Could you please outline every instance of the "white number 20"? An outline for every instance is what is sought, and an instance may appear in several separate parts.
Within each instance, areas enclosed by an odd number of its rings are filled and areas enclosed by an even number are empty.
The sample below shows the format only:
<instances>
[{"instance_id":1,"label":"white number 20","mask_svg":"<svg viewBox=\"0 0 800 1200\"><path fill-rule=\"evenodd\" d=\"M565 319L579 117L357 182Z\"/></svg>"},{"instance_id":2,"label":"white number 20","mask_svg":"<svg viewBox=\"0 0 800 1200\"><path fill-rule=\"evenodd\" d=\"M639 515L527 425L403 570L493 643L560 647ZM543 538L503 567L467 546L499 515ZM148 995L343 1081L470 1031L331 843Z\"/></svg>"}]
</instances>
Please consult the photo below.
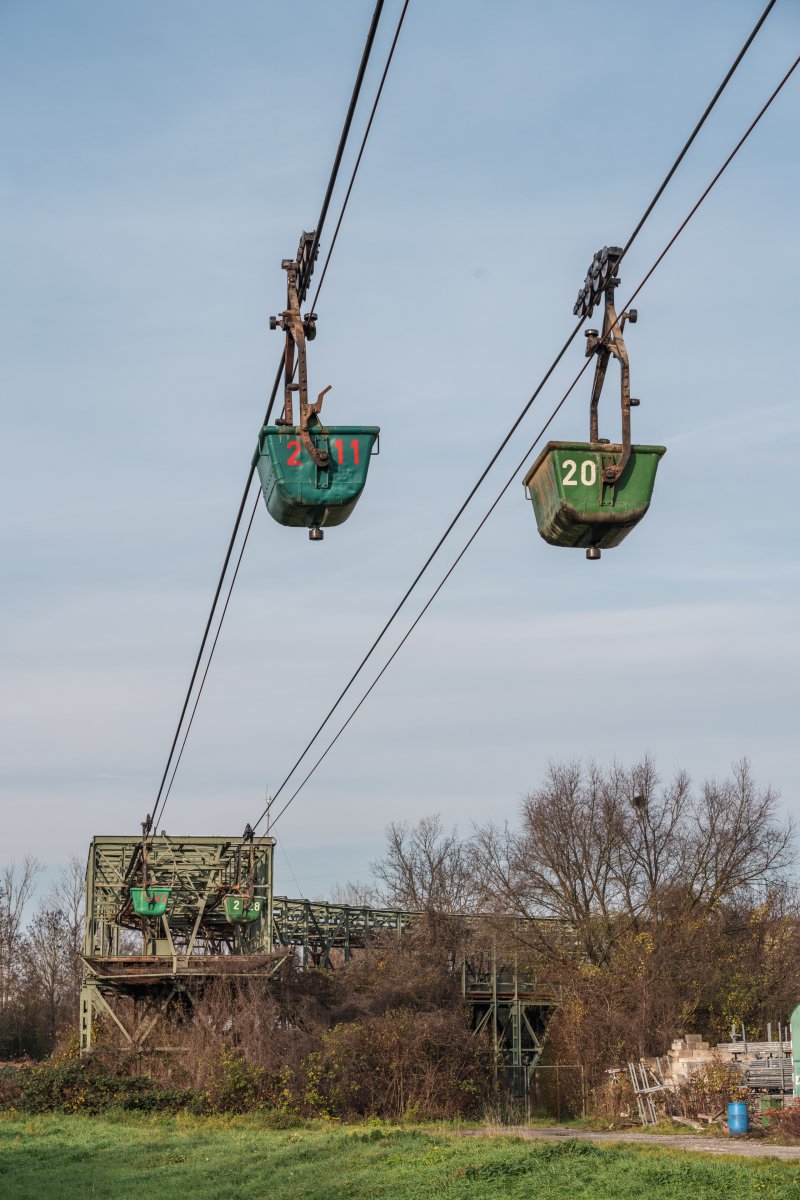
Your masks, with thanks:
<instances>
[{"instance_id":1,"label":"white number 20","mask_svg":"<svg viewBox=\"0 0 800 1200\"><path fill-rule=\"evenodd\" d=\"M587 459L582 462L580 469L580 482L585 486L592 486L596 481L596 466L593 460ZM563 462L562 466L564 472L562 482L563 486L578 486L578 480L575 476L577 468L577 464L574 460L568 459Z\"/></svg>"}]
</instances>

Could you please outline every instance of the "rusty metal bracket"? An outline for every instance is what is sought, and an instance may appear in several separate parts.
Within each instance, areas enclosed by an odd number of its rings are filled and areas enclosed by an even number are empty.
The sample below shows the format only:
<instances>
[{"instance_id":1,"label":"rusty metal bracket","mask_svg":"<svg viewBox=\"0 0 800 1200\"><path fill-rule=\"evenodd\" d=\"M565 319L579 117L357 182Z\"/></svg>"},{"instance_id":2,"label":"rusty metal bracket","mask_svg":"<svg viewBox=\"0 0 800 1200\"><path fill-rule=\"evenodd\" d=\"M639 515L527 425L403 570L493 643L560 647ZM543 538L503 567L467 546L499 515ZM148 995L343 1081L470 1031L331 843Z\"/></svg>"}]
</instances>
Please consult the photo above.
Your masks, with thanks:
<instances>
[{"instance_id":1,"label":"rusty metal bracket","mask_svg":"<svg viewBox=\"0 0 800 1200\"><path fill-rule=\"evenodd\" d=\"M316 404L308 403L308 388L306 342L314 339L316 332L316 314L312 312L302 317L300 311L300 293L305 294L313 267L311 256L315 234L303 232L296 259L283 259L281 266L287 273L287 308L277 317L270 317L270 329L280 328L285 332L286 340L284 359L284 405L282 415L276 424L294 426L293 393L298 392L299 410L298 434L313 462L321 469L327 468L330 460L329 451L316 447L309 429L321 425L318 417L324 396L330 388L326 387L319 395ZM297 356L297 382L294 381L295 369L295 351Z\"/></svg>"},{"instance_id":2,"label":"rusty metal bracket","mask_svg":"<svg viewBox=\"0 0 800 1200\"><path fill-rule=\"evenodd\" d=\"M147 891L149 883L148 877L149 859L148 853L149 849L148 836L150 832L152 824L152 819L150 814L148 813L144 822L142 822L142 837L141 850L142 872L142 888Z\"/></svg>"},{"instance_id":3,"label":"rusty metal bracket","mask_svg":"<svg viewBox=\"0 0 800 1200\"><path fill-rule=\"evenodd\" d=\"M619 361L621 370L620 395L622 425L621 454L614 464L604 468L602 478L604 485L614 485L619 480L630 458L631 448L631 408L639 405L639 400L631 399L629 358L623 335L626 320L636 324L637 311L632 309L617 316L613 294L621 281L615 272L622 252L619 247L610 247L597 254L603 254L604 275L602 281L605 302L602 334L593 329L586 330L586 357L597 356L590 405L590 442L600 442L598 408L609 361L612 356Z\"/></svg>"},{"instance_id":4,"label":"rusty metal bracket","mask_svg":"<svg viewBox=\"0 0 800 1200\"><path fill-rule=\"evenodd\" d=\"M248 846L248 862L246 880L246 888L244 893L246 900L248 906L252 905L254 896L254 885L255 887L254 872L255 859L254 850L254 832L248 822L246 827L244 836L247 840Z\"/></svg>"}]
</instances>

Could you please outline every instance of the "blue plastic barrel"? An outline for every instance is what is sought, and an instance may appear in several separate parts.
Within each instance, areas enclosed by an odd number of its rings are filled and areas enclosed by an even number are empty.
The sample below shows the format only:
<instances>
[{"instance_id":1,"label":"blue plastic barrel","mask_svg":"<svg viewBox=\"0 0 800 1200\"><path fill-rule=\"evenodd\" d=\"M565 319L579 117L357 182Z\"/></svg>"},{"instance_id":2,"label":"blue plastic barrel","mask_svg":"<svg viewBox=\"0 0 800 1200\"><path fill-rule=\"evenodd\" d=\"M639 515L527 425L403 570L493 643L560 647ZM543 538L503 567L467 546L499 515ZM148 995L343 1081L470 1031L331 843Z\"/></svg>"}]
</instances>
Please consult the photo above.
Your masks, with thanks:
<instances>
[{"instance_id":1,"label":"blue plastic barrel","mask_svg":"<svg viewBox=\"0 0 800 1200\"><path fill-rule=\"evenodd\" d=\"M728 1121L729 1133L733 1136L747 1133L749 1128L748 1112L746 1103L742 1102L730 1102L728 1105Z\"/></svg>"}]
</instances>

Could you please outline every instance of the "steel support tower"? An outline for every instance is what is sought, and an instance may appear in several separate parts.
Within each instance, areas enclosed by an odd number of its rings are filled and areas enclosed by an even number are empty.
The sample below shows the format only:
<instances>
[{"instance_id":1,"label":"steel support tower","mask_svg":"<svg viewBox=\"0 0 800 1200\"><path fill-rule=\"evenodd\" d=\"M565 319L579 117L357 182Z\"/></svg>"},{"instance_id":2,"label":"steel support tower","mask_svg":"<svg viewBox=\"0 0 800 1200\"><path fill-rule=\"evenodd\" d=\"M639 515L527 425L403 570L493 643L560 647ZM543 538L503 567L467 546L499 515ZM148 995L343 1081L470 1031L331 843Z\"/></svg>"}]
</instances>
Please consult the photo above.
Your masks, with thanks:
<instances>
[{"instance_id":1,"label":"steel support tower","mask_svg":"<svg viewBox=\"0 0 800 1200\"><path fill-rule=\"evenodd\" d=\"M142 838L119 836L96 836L91 843L86 872L86 912L83 951L84 971L80 1009L80 1049L84 1055L93 1045L93 1021L101 1015L111 1021L130 1050L143 1047L160 1019L178 1004L190 1003L191 994L217 976L270 976L286 955L275 952L272 941L272 872L274 839L261 837L253 843L252 890L261 900L259 919L238 925L226 915L225 897L236 893L249 869L250 840L240 837L175 837L160 833L147 841L147 870L157 889L170 891L166 911L158 916L137 916L131 893L141 882Z\"/></svg>"},{"instance_id":2,"label":"steel support tower","mask_svg":"<svg viewBox=\"0 0 800 1200\"><path fill-rule=\"evenodd\" d=\"M213 980L223 978L270 978L289 957L302 969L334 969L377 939L398 938L424 915L420 912L346 905L273 896L273 838L175 837L162 833L147 839L147 863L143 874L141 837L97 836L91 842L86 875L86 907L80 1023L80 1053L89 1054L94 1043L93 1026L98 1017L111 1024L122 1044L132 1051L171 1049L153 1042L162 1018L191 1007L194 998ZM492 1040L496 1077L515 1097L523 1096L541 1057L548 1020L560 997L555 990L500 962L497 951L471 958L469 947L473 937L484 947L492 942L481 916L458 916L464 928L460 986L476 1037L485 1032ZM132 892L143 882L144 873L169 895L164 914L141 916L134 911ZM246 874L251 893L260 899L258 919L244 923L230 919L226 897L239 894Z\"/></svg>"}]
</instances>

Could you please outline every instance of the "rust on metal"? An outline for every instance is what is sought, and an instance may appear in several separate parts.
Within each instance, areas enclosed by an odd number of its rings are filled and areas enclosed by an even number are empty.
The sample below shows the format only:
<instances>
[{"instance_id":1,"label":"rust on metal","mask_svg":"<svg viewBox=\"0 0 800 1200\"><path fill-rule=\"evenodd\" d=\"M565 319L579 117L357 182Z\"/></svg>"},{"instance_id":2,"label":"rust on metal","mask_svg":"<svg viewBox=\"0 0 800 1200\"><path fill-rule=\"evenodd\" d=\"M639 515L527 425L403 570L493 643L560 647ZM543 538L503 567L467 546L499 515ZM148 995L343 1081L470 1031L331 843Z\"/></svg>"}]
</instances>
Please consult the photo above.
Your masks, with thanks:
<instances>
[{"instance_id":1,"label":"rust on metal","mask_svg":"<svg viewBox=\"0 0 800 1200\"><path fill-rule=\"evenodd\" d=\"M631 450L631 410L639 401L631 399L629 358L623 335L626 320L636 324L637 314L635 308L617 315L613 293L621 281L615 272L623 250L618 247L605 247L596 254L574 311L581 315L590 315L601 294L605 296L602 334L592 329L586 331L586 357L597 356L590 405L590 443L600 442L598 408L609 361L612 356L619 362L621 371L620 396L622 425L621 452L616 461L603 469L603 483L612 487L619 480L630 458Z\"/></svg>"},{"instance_id":2,"label":"rust on metal","mask_svg":"<svg viewBox=\"0 0 800 1200\"><path fill-rule=\"evenodd\" d=\"M312 252L315 234L303 232L296 259L282 259L282 267L287 273L287 307L278 317L270 317L270 329L280 328L285 332L284 371L284 404L282 416L277 421L278 425L294 426L293 393L298 392L299 421L296 427L302 443L317 468L324 469L329 465L329 451L315 446L308 427L321 425L319 418L324 396L330 389L330 385L319 394L316 403L310 404L308 398L307 354L306 343L316 336L316 313L307 313L304 318L300 312L300 293L305 291L313 268ZM297 382L295 382L295 354L297 359Z\"/></svg>"}]
</instances>

